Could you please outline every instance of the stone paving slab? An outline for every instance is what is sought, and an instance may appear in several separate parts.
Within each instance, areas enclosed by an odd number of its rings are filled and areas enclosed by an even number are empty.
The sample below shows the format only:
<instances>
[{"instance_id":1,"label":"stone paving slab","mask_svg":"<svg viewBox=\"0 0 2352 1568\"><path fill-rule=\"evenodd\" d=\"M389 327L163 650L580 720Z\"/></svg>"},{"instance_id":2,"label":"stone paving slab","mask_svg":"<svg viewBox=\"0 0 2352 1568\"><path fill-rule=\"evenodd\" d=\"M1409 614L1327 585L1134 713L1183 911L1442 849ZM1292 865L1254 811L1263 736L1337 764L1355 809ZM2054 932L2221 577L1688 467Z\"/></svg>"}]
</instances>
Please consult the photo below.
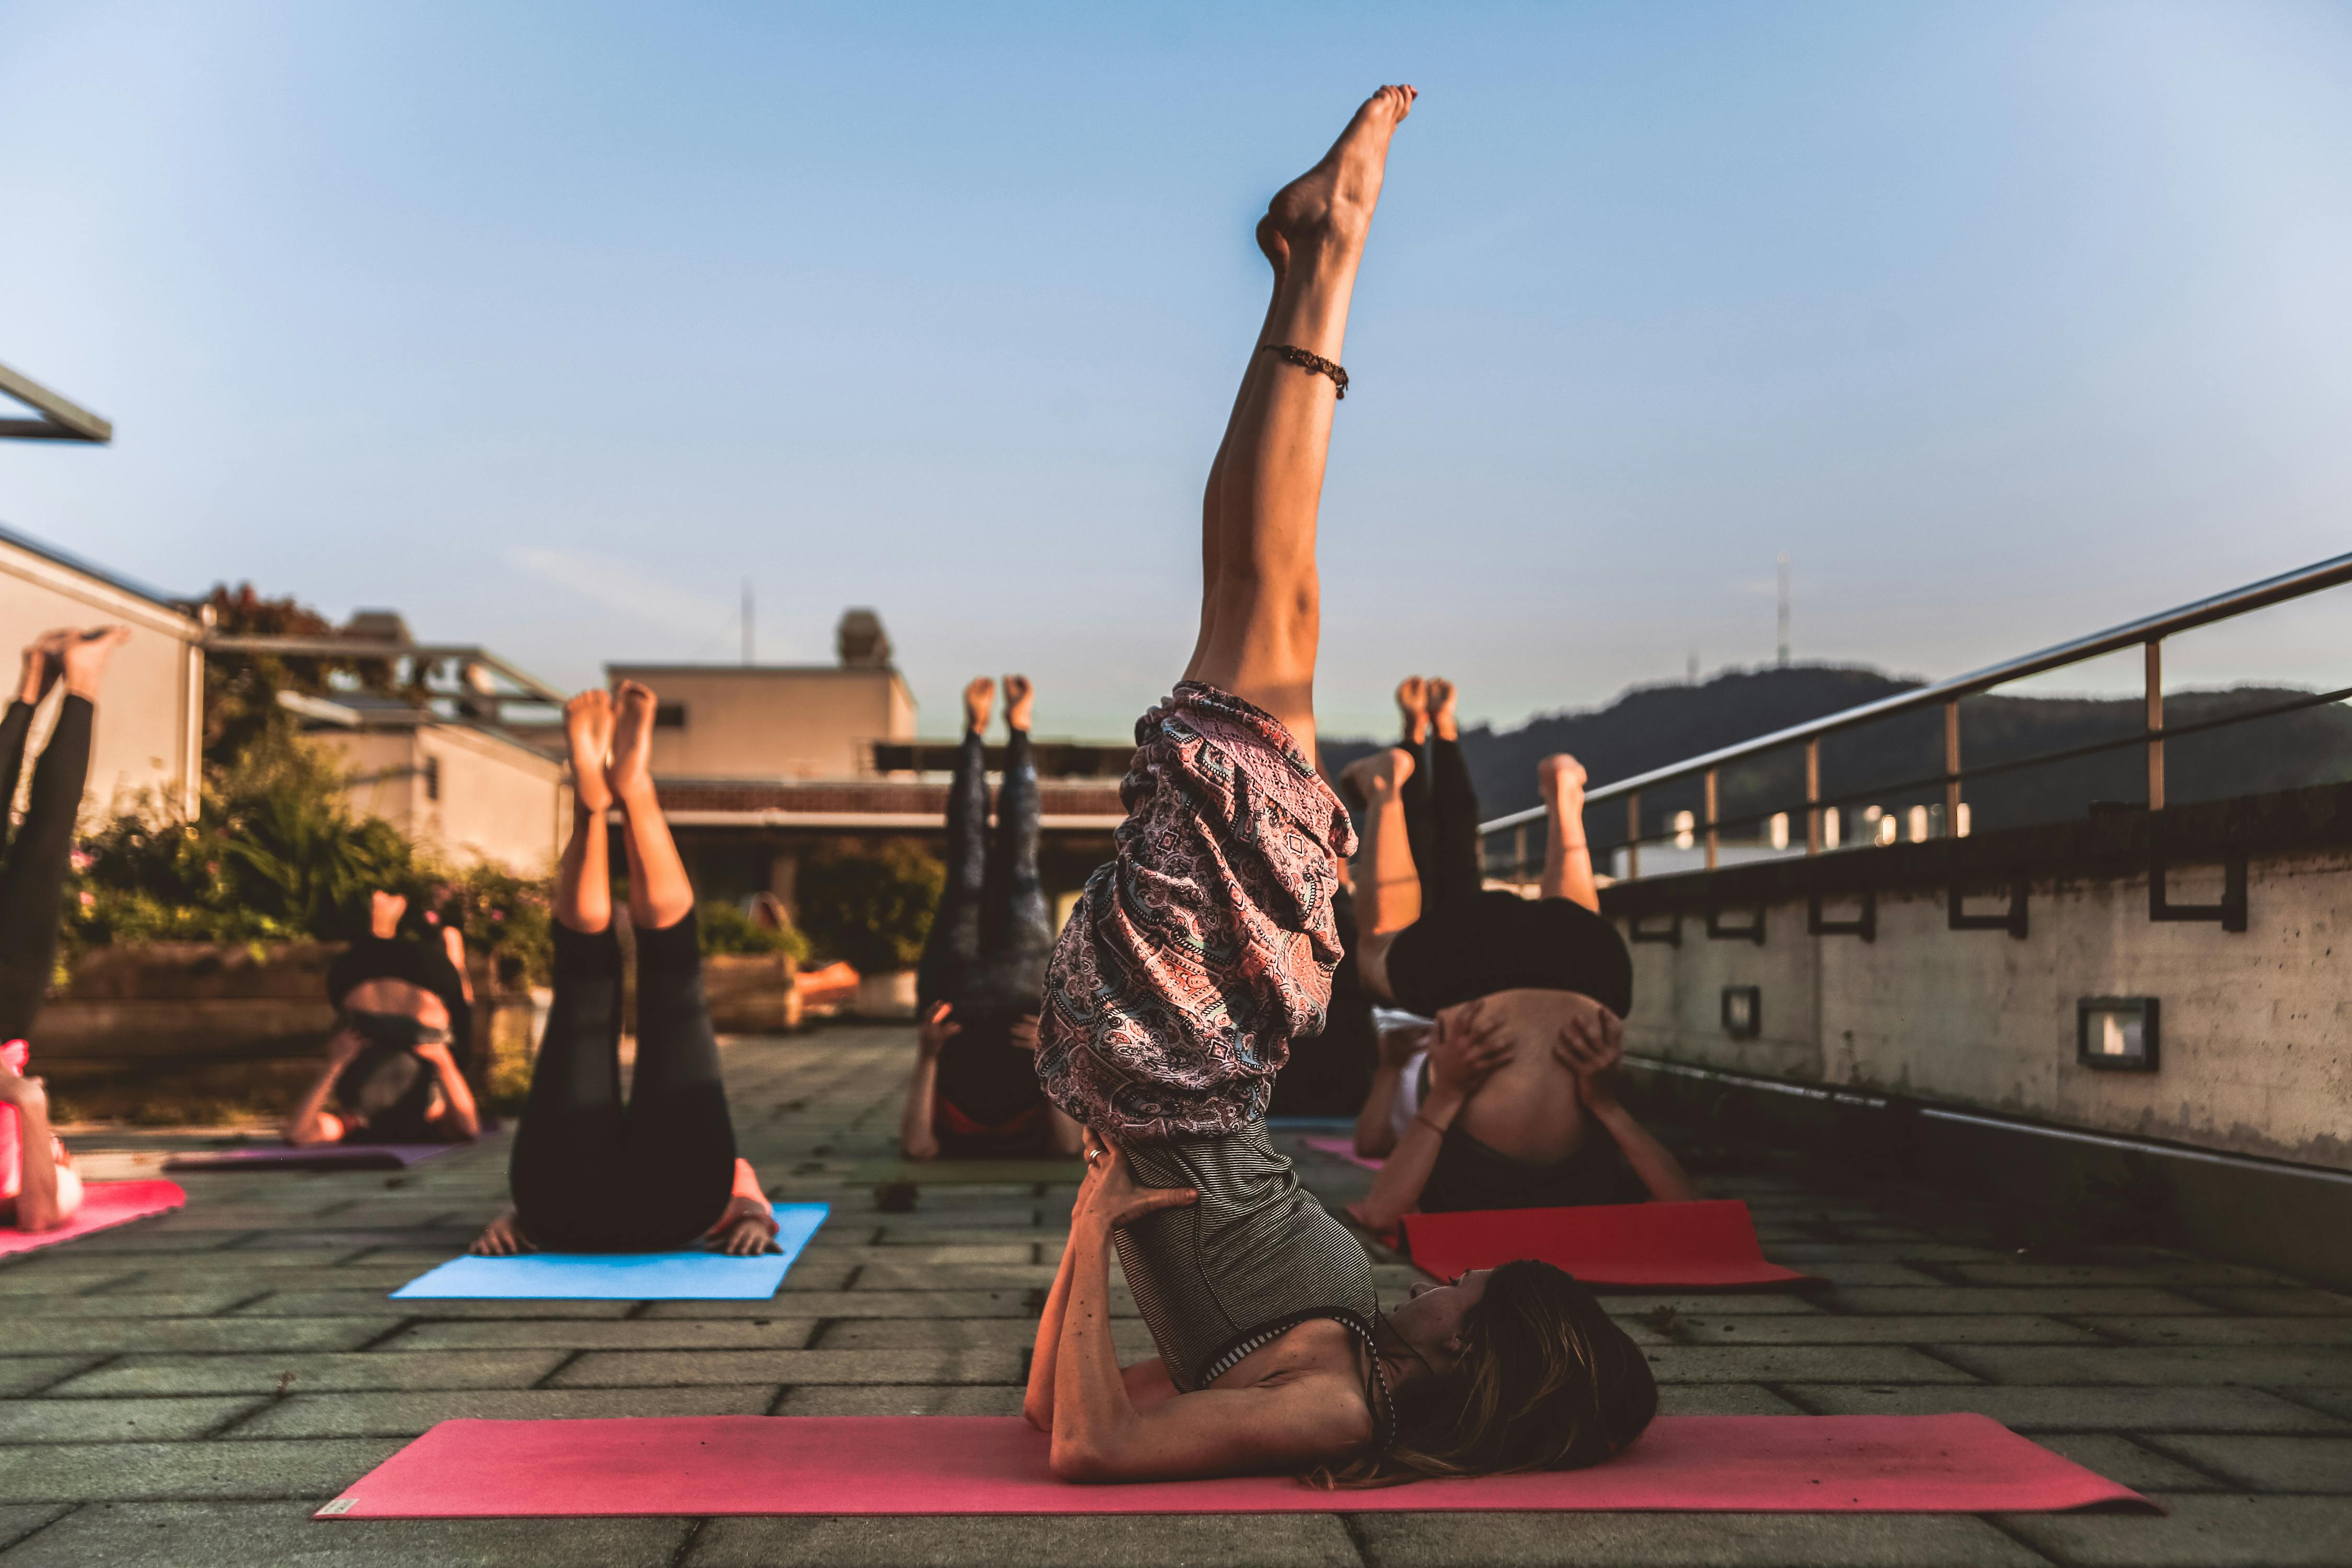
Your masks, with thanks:
<instances>
[{"instance_id":1,"label":"stone paving slab","mask_svg":"<svg viewBox=\"0 0 2352 1568\"><path fill-rule=\"evenodd\" d=\"M1660 1347L1647 1352L1654 1373L1660 1382L1701 1382L1966 1384L1976 1383L1976 1375L1912 1349L1878 1346L1792 1346L1761 1345L1736 1347Z\"/></svg>"},{"instance_id":2,"label":"stone paving slab","mask_svg":"<svg viewBox=\"0 0 2352 1568\"><path fill-rule=\"evenodd\" d=\"M374 1290L275 1290L246 1300L234 1315L240 1317L383 1317L386 1314L429 1313L434 1320L478 1319L497 1321L613 1320L628 1316L642 1304L626 1301L572 1300L478 1300L437 1299L427 1301L394 1301L385 1292ZM755 1303L768 1312L774 1310L771 1303Z\"/></svg>"},{"instance_id":3,"label":"stone paving slab","mask_svg":"<svg viewBox=\"0 0 2352 1568\"><path fill-rule=\"evenodd\" d=\"M1787 1384L1777 1390L1815 1414L1880 1414L1917 1415L1968 1411L1984 1414L2022 1432L2046 1431L2339 1433L2352 1430L2352 1424L2258 1389L2226 1387L2157 1388L2122 1387L2009 1387L1981 1384L1964 1387Z\"/></svg>"},{"instance_id":4,"label":"stone paving slab","mask_svg":"<svg viewBox=\"0 0 2352 1568\"><path fill-rule=\"evenodd\" d=\"M1037 1310L1032 1291L1024 1289L991 1291L892 1291L884 1289L794 1293L787 1302L701 1301L665 1301L651 1303L643 1316L655 1320L745 1318L769 1315L786 1304L793 1313L824 1319L1016 1319L1034 1324Z\"/></svg>"},{"instance_id":5,"label":"stone paving slab","mask_svg":"<svg viewBox=\"0 0 2352 1568\"><path fill-rule=\"evenodd\" d=\"M30 1293L9 1297L3 1311L13 1326L47 1319L130 1318L146 1320L188 1317L211 1318L226 1315L239 1305L257 1299L263 1293L252 1285L197 1291L101 1293L88 1295L35 1295ZM373 1300L377 1316L384 1310L381 1297Z\"/></svg>"},{"instance_id":6,"label":"stone paving slab","mask_svg":"<svg viewBox=\"0 0 2352 1568\"><path fill-rule=\"evenodd\" d=\"M1907 1289L1840 1289L1829 1301L1838 1310L1858 1314L1916 1314L1932 1305L1937 1312L1949 1314L1977 1313L2062 1316L2210 1314L2220 1310L2204 1302L2153 1288L2093 1289L1957 1289L1948 1288L1927 1294Z\"/></svg>"},{"instance_id":7,"label":"stone paving slab","mask_svg":"<svg viewBox=\"0 0 2352 1568\"><path fill-rule=\"evenodd\" d=\"M1675 1330L1690 1344L1876 1344L2046 1343L2101 1345L2108 1342L2094 1331L2040 1316L1986 1314L1848 1316L1828 1314L1722 1317L1694 1313L1676 1321Z\"/></svg>"},{"instance_id":8,"label":"stone paving slab","mask_svg":"<svg viewBox=\"0 0 2352 1568\"><path fill-rule=\"evenodd\" d=\"M220 1564L238 1568L290 1563L355 1568L499 1568L506 1564L578 1563L607 1568L669 1568L693 1529L692 1521L677 1520L606 1520L321 1522L309 1517L320 1500L297 1503L100 1503L80 1509L0 1557L9 1568L189 1568L189 1564Z\"/></svg>"},{"instance_id":9,"label":"stone paving slab","mask_svg":"<svg viewBox=\"0 0 2352 1568\"><path fill-rule=\"evenodd\" d=\"M2352 1295L2306 1287L2252 1289L2200 1289L2193 1291L2196 1299L2223 1310L2258 1315L2297 1315L2352 1317Z\"/></svg>"},{"instance_id":10,"label":"stone paving slab","mask_svg":"<svg viewBox=\"0 0 2352 1568\"><path fill-rule=\"evenodd\" d=\"M1486 1512L1467 1514L1361 1514L1352 1521L1367 1563L1372 1568L2045 1568L2046 1559L1978 1519L1953 1516L1634 1513L1561 1514Z\"/></svg>"},{"instance_id":11,"label":"stone paving slab","mask_svg":"<svg viewBox=\"0 0 2352 1568\"><path fill-rule=\"evenodd\" d=\"M2105 1515L2002 1515L2001 1527L2058 1562L2084 1568L2342 1568L2352 1557L2352 1499L2180 1494L2155 1498L2168 1512L2165 1518Z\"/></svg>"},{"instance_id":12,"label":"stone paving slab","mask_svg":"<svg viewBox=\"0 0 2352 1568\"><path fill-rule=\"evenodd\" d=\"M774 1385L608 1390L535 1389L299 1394L272 1402L255 1402L255 1413L219 1434L224 1439L415 1436L446 1419L551 1419L767 1414L781 1392Z\"/></svg>"},{"instance_id":13,"label":"stone paving slab","mask_svg":"<svg viewBox=\"0 0 2352 1568\"><path fill-rule=\"evenodd\" d=\"M10 1322L5 1333L11 1351L116 1354L138 1352L269 1352L354 1350L397 1327L401 1320L387 1306L375 1318L217 1318L100 1316L85 1319L57 1318Z\"/></svg>"},{"instance_id":14,"label":"stone paving slab","mask_svg":"<svg viewBox=\"0 0 2352 1568\"><path fill-rule=\"evenodd\" d=\"M2137 1439L2103 1433L2037 1432L2034 1440L2113 1480L2144 1493L2194 1491L2220 1491L2236 1489L2209 1472L2193 1468L2172 1458L2154 1445L2172 1445L2178 1438L2143 1436Z\"/></svg>"},{"instance_id":15,"label":"stone paving slab","mask_svg":"<svg viewBox=\"0 0 2352 1568\"><path fill-rule=\"evenodd\" d=\"M1018 1385L804 1385L785 1391L775 1413L791 1415L980 1415L1006 1416L1021 1415L1024 1389Z\"/></svg>"},{"instance_id":16,"label":"stone paving slab","mask_svg":"<svg viewBox=\"0 0 2352 1568\"><path fill-rule=\"evenodd\" d=\"M2172 1343L2211 1345L2323 1345L2352 1347L2352 1318L2304 1317L2254 1318L2243 1317L2088 1317L2078 1320L2085 1329L2134 1344L2158 1345Z\"/></svg>"},{"instance_id":17,"label":"stone paving slab","mask_svg":"<svg viewBox=\"0 0 2352 1568\"><path fill-rule=\"evenodd\" d=\"M1331 1515L1099 1515L1073 1517L986 1517L950 1521L912 1518L851 1519L811 1518L714 1520L700 1532L684 1561L685 1568L805 1568L848 1563L918 1568L972 1563L1023 1564L1029 1568L1088 1568L1109 1563L1127 1568L1163 1568L1212 1563L1229 1568L1356 1568L1361 1560L1342 1520Z\"/></svg>"},{"instance_id":18,"label":"stone paving slab","mask_svg":"<svg viewBox=\"0 0 2352 1568\"><path fill-rule=\"evenodd\" d=\"M200 1438L263 1405L259 1397L170 1397L135 1400L20 1399L0 1403L0 1445L32 1443L88 1443Z\"/></svg>"},{"instance_id":19,"label":"stone paving slab","mask_svg":"<svg viewBox=\"0 0 2352 1568\"><path fill-rule=\"evenodd\" d=\"M47 1389L74 1373L97 1363L98 1358L90 1356L0 1356L0 1397L20 1397Z\"/></svg>"},{"instance_id":20,"label":"stone paving slab","mask_svg":"<svg viewBox=\"0 0 2352 1568\"><path fill-rule=\"evenodd\" d=\"M633 1320L623 1321L551 1319L521 1321L471 1321L421 1323L385 1339L380 1348L420 1352L479 1349L548 1348L580 1350L795 1350L806 1347L819 1324L815 1319L773 1317L752 1320Z\"/></svg>"},{"instance_id":21,"label":"stone paving slab","mask_svg":"<svg viewBox=\"0 0 2352 1568\"><path fill-rule=\"evenodd\" d=\"M557 1387L677 1386L702 1384L1014 1384L1024 1380L1024 1354L1009 1349L933 1350L726 1352L590 1352L567 1364L549 1384Z\"/></svg>"},{"instance_id":22,"label":"stone paving slab","mask_svg":"<svg viewBox=\"0 0 2352 1568\"><path fill-rule=\"evenodd\" d=\"M75 1295L131 1279L134 1270L127 1266L98 1270L88 1267L41 1268L45 1254L37 1253L0 1271L0 1297L27 1296L51 1298Z\"/></svg>"},{"instance_id":23,"label":"stone paving slab","mask_svg":"<svg viewBox=\"0 0 2352 1568\"><path fill-rule=\"evenodd\" d=\"M557 1351L498 1351L436 1353L427 1355L374 1352L340 1354L127 1356L58 1384L49 1392L59 1398L182 1394L529 1386L563 1363L565 1354Z\"/></svg>"},{"instance_id":24,"label":"stone paving slab","mask_svg":"<svg viewBox=\"0 0 2352 1568\"><path fill-rule=\"evenodd\" d=\"M1939 1348L1937 1353L1989 1381L2013 1384L2129 1384L2173 1387L2211 1384L2248 1384L2261 1386L2352 1386L2352 1351L2333 1347L2237 1346L2074 1348L2027 1346L1952 1345Z\"/></svg>"},{"instance_id":25,"label":"stone paving slab","mask_svg":"<svg viewBox=\"0 0 2352 1568\"><path fill-rule=\"evenodd\" d=\"M73 1444L0 1447L0 1502L30 1502L285 1498L328 1499L398 1449L394 1440L359 1439L236 1444L197 1442L122 1442L96 1447Z\"/></svg>"},{"instance_id":26,"label":"stone paving slab","mask_svg":"<svg viewBox=\"0 0 2352 1568\"><path fill-rule=\"evenodd\" d=\"M2254 1492L2315 1493L2352 1496L2352 1437L2286 1437L2250 1436L2179 1435L2159 1439L2158 1448Z\"/></svg>"}]
</instances>

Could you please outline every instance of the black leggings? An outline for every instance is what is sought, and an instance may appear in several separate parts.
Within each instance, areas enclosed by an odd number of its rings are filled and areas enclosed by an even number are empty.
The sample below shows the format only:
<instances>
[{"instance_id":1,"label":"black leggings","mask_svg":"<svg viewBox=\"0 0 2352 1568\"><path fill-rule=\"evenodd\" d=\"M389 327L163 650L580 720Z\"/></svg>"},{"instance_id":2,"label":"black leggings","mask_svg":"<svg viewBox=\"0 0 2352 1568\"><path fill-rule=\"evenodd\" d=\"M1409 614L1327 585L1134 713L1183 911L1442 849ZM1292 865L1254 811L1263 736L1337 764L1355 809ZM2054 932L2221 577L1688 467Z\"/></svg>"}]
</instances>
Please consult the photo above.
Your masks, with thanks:
<instances>
[{"instance_id":1,"label":"black leggings","mask_svg":"<svg viewBox=\"0 0 2352 1568\"><path fill-rule=\"evenodd\" d=\"M947 882L918 969L918 996L923 1010L943 999L958 1009L1003 1009L1013 1015L1037 1012L1055 937L1039 873L1040 815L1037 779L1027 731L1013 730L1006 751L992 843L987 830L988 802L983 744L978 732L966 733L947 804Z\"/></svg>"},{"instance_id":2,"label":"black leggings","mask_svg":"<svg viewBox=\"0 0 2352 1568\"><path fill-rule=\"evenodd\" d=\"M63 698L55 727L34 770L27 812L0 867L0 1041L29 1037L51 978L59 931L62 890L88 773L94 710L88 699L70 693ZM5 831L7 803L13 802L35 708L18 700L0 718L0 831Z\"/></svg>"},{"instance_id":3,"label":"black leggings","mask_svg":"<svg viewBox=\"0 0 2352 1568\"><path fill-rule=\"evenodd\" d=\"M1424 919L1433 910L1458 909L1477 896L1483 883L1476 796L1457 742L1433 737L1398 794L1421 887Z\"/></svg>"},{"instance_id":4,"label":"black leggings","mask_svg":"<svg viewBox=\"0 0 2352 1568\"><path fill-rule=\"evenodd\" d=\"M1623 1016L1631 1006L1631 961L1613 924L1563 897L1526 900L1510 891L1484 891L1476 798L1457 742L1432 738L1425 768L1418 766L1399 794L1422 887L1422 917L1397 934L1385 961L1391 991L1398 1005L1423 1015L1500 991L1525 988L1581 992Z\"/></svg>"},{"instance_id":5,"label":"black leggings","mask_svg":"<svg viewBox=\"0 0 2352 1568\"><path fill-rule=\"evenodd\" d=\"M510 1188L523 1233L538 1246L570 1251L662 1251L690 1245L719 1219L731 1195L736 1148L702 977L696 921L691 912L671 927L636 931L638 1047L629 1102L622 1103L618 1051L624 993L621 946L612 930L584 934L554 921L553 999L510 1162Z\"/></svg>"}]
</instances>

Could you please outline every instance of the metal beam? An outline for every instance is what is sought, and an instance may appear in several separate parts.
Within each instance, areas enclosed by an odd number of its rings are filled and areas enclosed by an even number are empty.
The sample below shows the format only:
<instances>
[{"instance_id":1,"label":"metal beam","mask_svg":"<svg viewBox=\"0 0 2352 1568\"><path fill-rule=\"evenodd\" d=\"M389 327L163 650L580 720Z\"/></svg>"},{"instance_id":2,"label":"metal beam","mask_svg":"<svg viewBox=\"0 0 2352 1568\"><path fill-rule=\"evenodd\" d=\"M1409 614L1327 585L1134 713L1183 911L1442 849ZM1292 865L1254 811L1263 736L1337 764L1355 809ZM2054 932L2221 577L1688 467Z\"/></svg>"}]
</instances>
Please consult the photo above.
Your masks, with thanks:
<instances>
[{"instance_id":1,"label":"metal beam","mask_svg":"<svg viewBox=\"0 0 2352 1568\"><path fill-rule=\"evenodd\" d=\"M0 364L0 393L30 407L43 416L40 420L0 419L0 437L68 440L102 444L110 442L114 430L110 421L87 410L3 364Z\"/></svg>"}]
</instances>

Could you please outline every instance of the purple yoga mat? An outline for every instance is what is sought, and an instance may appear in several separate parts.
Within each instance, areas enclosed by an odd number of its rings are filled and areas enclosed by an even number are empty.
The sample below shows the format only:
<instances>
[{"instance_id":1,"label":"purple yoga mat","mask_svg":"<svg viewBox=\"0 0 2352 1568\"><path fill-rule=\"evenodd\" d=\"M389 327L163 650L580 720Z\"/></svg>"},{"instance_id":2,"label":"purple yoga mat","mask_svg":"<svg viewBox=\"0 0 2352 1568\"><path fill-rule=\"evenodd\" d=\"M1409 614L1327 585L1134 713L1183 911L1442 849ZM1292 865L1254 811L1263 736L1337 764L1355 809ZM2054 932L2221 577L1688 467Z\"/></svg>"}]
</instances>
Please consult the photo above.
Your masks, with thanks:
<instances>
[{"instance_id":1,"label":"purple yoga mat","mask_svg":"<svg viewBox=\"0 0 2352 1568\"><path fill-rule=\"evenodd\" d=\"M171 1172L240 1170L260 1168L313 1171L402 1169L472 1144L465 1142L389 1144L323 1144L302 1146L267 1144L173 1154L163 1167Z\"/></svg>"}]
</instances>

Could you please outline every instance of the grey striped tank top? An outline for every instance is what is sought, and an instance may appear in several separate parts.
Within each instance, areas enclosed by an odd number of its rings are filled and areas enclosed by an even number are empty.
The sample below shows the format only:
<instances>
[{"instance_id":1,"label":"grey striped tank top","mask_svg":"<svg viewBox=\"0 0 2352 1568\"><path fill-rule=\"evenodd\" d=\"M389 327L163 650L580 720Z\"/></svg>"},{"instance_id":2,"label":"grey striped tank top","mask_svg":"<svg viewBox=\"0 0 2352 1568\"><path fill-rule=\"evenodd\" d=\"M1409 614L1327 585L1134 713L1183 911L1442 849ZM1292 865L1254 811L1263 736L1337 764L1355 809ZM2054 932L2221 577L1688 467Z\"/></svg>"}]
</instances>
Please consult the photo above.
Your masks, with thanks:
<instances>
[{"instance_id":1,"label":"grey striped tank top","mask_svg":"<svg viewBox=\"0 0 2352 1568\"><path fill-rule=\"evenodd\" d=\"M1370 1344L1378 1306L1369 1259L1351 1234L1301 1187L1288 1160L1276 1151L1262 1118L1227 1134L1137 1145L1126 1151L1139 1185L1198 1188L1199 1204L1159 1212L1113 1233L1127 1283L1178 1390L1200 1389L1283 1330L1319 1317L1342 1321Z\"/></svg>"}]
</instances>

